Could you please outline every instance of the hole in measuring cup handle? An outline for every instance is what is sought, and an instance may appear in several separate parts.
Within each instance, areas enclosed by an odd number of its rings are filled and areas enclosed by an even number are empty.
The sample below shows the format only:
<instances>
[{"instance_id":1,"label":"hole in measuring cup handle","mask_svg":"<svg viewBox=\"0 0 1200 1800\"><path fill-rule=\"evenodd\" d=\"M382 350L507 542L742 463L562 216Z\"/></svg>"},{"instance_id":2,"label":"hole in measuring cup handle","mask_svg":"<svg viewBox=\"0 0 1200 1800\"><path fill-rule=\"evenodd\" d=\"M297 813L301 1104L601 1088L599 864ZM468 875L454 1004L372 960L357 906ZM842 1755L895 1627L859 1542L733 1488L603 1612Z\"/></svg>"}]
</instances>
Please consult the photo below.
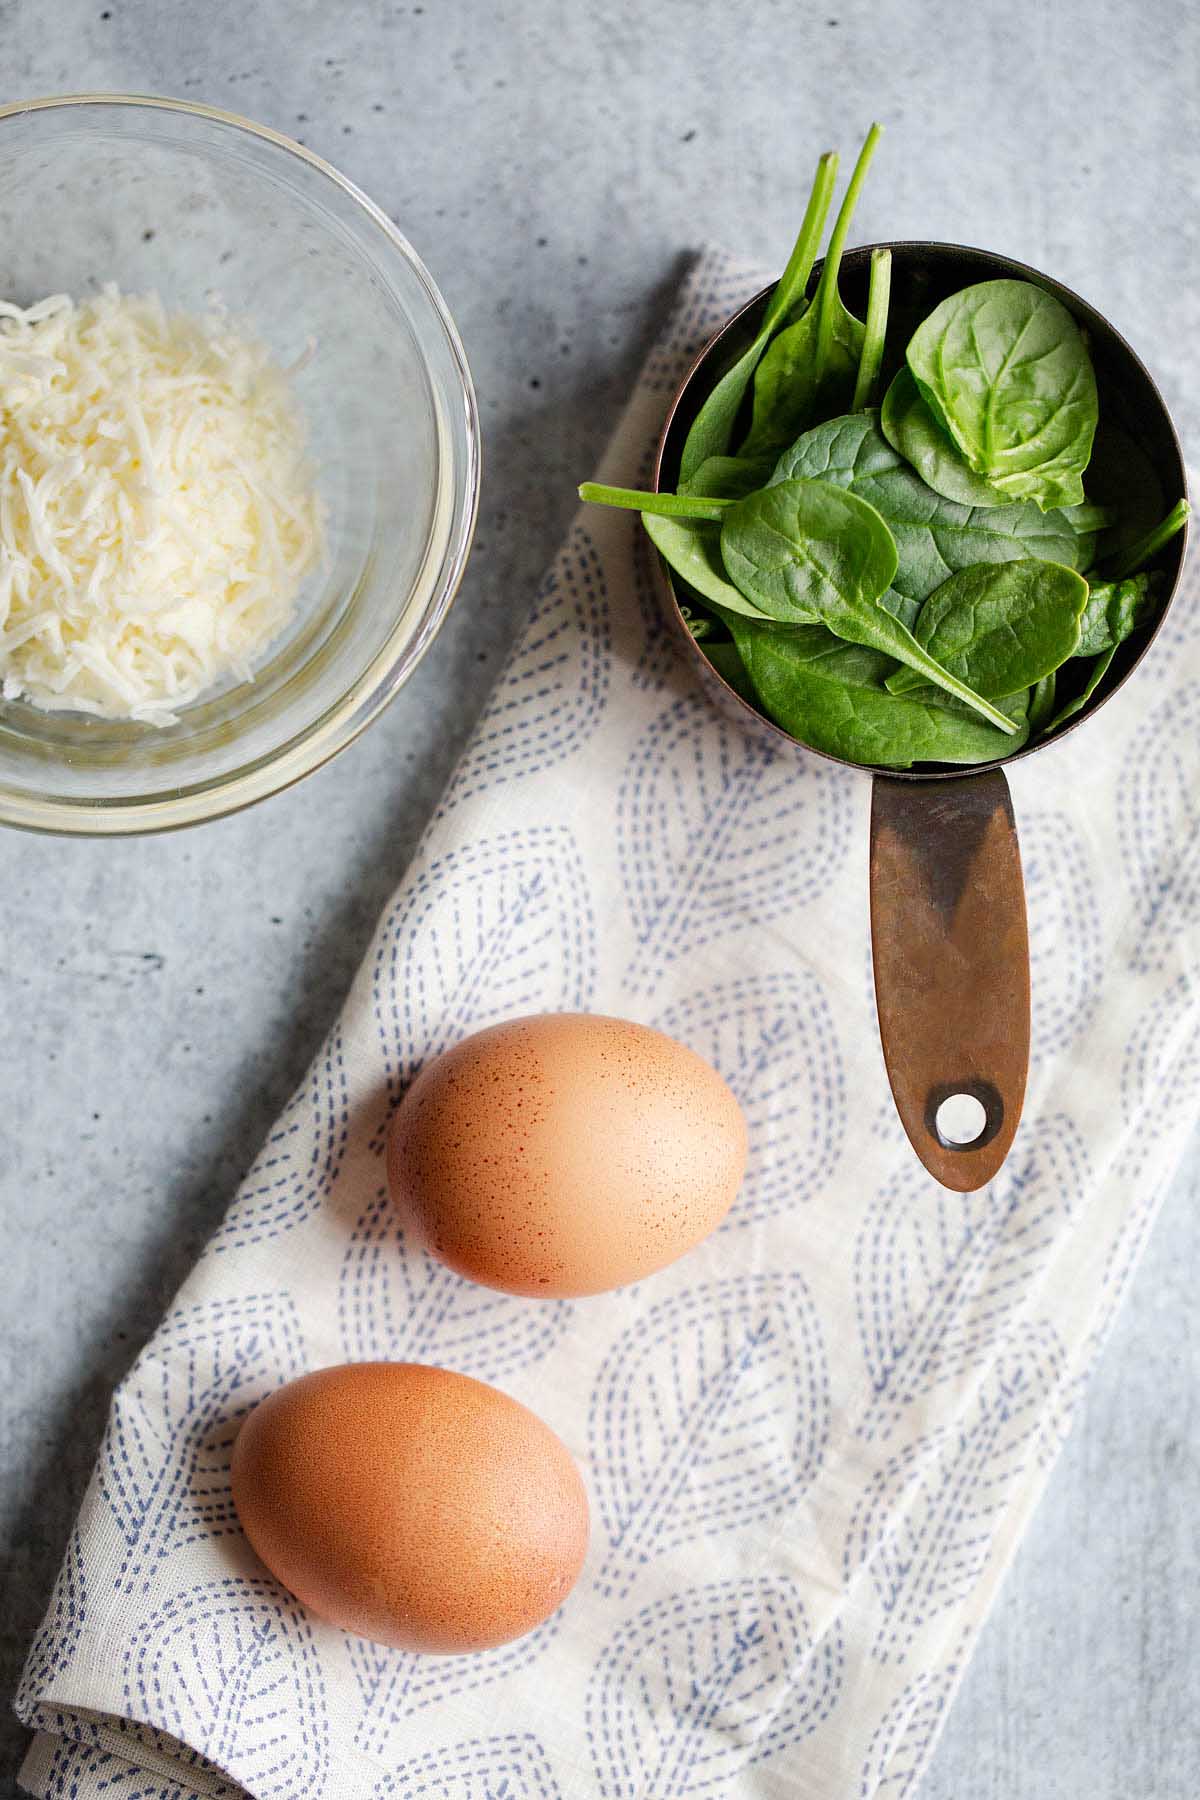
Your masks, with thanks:
<instances>
[{"instance_id":1,"label":"hole in measuring cup handle","mask_svg":"<svg viewBox=\"0 0 1200 1800\"><path fill-rule=\"evenodd\" d=\"M925 1109L925 1128L939 1145L952 1152L977 1151L989 1143L999 1134L1004 1122L1005 1112L1003 1098L992 1083L977 1078L938 1084L929 1091ZM957 1134L966 1107L949 1104L972 1100L982 1111L982 1118L975 1135L964 1138Z\"/></svg>"}]
</instances>

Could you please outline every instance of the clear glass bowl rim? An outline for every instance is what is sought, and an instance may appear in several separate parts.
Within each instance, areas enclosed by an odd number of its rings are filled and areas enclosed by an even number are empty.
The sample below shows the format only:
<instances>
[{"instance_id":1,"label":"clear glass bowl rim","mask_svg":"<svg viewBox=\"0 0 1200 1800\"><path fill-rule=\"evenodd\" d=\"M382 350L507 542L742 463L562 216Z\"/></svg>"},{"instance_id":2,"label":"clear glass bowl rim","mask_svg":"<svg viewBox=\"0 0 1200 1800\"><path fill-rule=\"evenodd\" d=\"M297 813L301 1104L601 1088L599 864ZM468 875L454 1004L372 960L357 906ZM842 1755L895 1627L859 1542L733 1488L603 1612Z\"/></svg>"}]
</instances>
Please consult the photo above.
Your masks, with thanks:
<instances>
[{"instance_id":1,"label":"clear glass bowl rim","mask_svg":"<svg viewBox=\"0 0 1200 1800\"><path fill-rule=\"evenodd\" d=\"M186 115L240 131L285 151L336 185L368 217L410 267L425 293L459 381L466 431L465 504L453 521L448 545L415 631L398 620L379 651L338 702L313 723L257 760L175 794L141 794L89 801L57 799L0 788L0 823L43 833L79 836L114 836L172 830L225 816L284 790L317 769L352 742L391 701L430 647L458 590L474 536L479 504L481 445L478 411L472 378L458 331L432 276L405 236L367 195L329 163L283 133L234 113L200 103L153 95L83 92L24 100L0 106L0 123L15 116L86 106L141 109Z\"/></svg>"}]
</instances>

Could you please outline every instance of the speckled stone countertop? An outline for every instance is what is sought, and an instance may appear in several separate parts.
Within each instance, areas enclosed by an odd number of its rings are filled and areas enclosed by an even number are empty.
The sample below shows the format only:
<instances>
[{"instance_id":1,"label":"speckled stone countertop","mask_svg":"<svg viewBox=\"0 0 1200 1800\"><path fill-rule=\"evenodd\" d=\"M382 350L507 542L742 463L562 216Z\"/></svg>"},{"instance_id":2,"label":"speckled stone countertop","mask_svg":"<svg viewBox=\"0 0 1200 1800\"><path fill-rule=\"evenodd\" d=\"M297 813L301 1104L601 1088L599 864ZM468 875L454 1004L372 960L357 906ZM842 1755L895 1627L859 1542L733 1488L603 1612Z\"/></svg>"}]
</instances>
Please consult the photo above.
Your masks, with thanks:
<instances>
[{"instance_id":1,"label":"speckled stone countertop","mask_svg":"<svg viewBox=\"0 0 1200 1800\"><path fill-rule=\"evenodd\" d=\"M1200 13L1176 0L825 0L824 9L738 0L613 0L602 8L470 0L387 6L374 0L212 0L190 8L136 0L0 0L3 99L91 88L200 97L290 132L339 165L395 217L436 274L465 339L480 392L486 473L480 532L463 593L434 649L392 710L332 766L253 813L168 838L89 844L4 835L0 860L1 1093L0 1530L7 1545L0 1597L0 1687L7 1701L41 1612L96 1449L109 1394L219 1216L330 1020L574 505L572 481L590 472L689 248L710 240L771 263L786 254L817 150L854 147L872 116L889 128L854 226L857 238L925 236L984 244L1055 272L1109 315L1151 364L1191 450L1200 442L1200 389L1189 376L1200 331ZM1194 1800L1200 1756L1196 1517L1200 1483L1194 1272L1200 1265L1200 1143L1168 1204L1110 1348L952 1716L924 1800ZM12 1795L22 1735L6 1715L0 1734L0 1796Z\"/></svg>"}]
</instances>

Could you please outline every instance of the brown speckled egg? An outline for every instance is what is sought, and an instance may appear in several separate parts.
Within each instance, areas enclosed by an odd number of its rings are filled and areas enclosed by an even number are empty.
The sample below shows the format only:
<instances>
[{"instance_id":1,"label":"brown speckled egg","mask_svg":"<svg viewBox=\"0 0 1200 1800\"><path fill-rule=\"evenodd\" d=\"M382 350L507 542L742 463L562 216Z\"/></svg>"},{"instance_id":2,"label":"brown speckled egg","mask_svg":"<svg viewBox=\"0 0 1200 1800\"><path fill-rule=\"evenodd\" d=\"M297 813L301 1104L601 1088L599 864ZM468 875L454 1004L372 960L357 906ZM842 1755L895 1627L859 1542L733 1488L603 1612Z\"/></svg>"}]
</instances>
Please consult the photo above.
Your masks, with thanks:
<instances>
[{"instance_id":1,"label":"brown speckled egg","mask_svg":"<svg viewBox=\"0 0 1200 1800\"><path fill-rule=\"evenodd\" d=\"M640 1279L690 1250L722 1221L736 1195L746 1159L746 1128L739 1106L722 1078L698 1055L657 1030L611 1017L560 1013L518 1019L482 1030L434 1060L417 1077L394 1116L389 1139L389 1179L393 1199L432 1252L460 1274L485 1285L520 1295L556 1297L595 1293Z\"/></svg>"},{"instance_id":2,"label":"brown speckled egg","mask_svg":"<svg viewBox=\"0 0 1200 1800\"><path fill-rule=\"evenodd\" d=\"M494 1647L529 1632L558 1607L577 1579L588 1541L588 1502L578 1470L560 1438L531 1411L486 1383L440 1368L411 1364L370 1363L326 1368L296 1379L260 1403L242 1425L232 1456L232 1485L236 1509L251 1545L275 1577L318 1616L348 1631L409 1651L460 1653Z\"/></svg>"}]
</instances>

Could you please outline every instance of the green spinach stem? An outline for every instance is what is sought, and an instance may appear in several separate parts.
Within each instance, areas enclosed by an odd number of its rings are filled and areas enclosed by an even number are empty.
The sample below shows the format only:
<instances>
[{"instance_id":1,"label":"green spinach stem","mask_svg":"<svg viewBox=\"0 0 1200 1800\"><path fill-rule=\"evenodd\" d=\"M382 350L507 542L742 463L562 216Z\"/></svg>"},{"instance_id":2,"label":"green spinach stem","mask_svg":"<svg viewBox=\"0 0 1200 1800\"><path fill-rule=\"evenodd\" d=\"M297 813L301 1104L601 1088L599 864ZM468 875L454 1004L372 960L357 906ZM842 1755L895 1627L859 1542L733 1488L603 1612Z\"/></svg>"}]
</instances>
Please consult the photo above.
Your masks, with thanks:
<instances>
[{"instance_id":1,"label":"green spinach stem","mask_svg":"<svg viewBox=\"0 0 1200 1800\"><path fill-rule=\"evenodd\" d=\"M731 499L711 499L697 496L643 491L594 483L583 483L578 490L580 499L585 502L670 517L712 520L719 520L726 509L736 503Z\"/></svg>"},{"instance_id":2,"label":"green spinach stem","mask_svg":"<svg viewBox=\"0 0 1200 1800\"><path fill-rule=\"evenodd\" d=\"M862 351L851 407L852 412L860 411L871 403L883 359L890 297L891 267L891 252L885 248L872 251L869 292Z\"/></svg>"},{"instance_id":3,"label":"green spinach stem","mask_svg":"<svg viewBox=\"0 0 1200 1800\"><path fill-rule=\"evenodd\" d=\"M1186 499L1180 499L1162 521L1130 546L1113 567L1109 575L1110 580L1121 580L1136 572L1172 539L1184 527L1192 511Z\"/></svg>"},{"instance_id":4,"label":"green spinach stem","mask_svg":"<svg viewBox=\"0 0 1200 1800\"><path fill-rule=\"evenodd\" d=\"M785 269L777 284L767 308L759 335L764 344L784 321L796 302L803 300L816 258L832 198L839 161L836 152L826 152L820 158L801 228Z\"/></svg>"},{"instance_id":5,"label":"green spinach stem","mask_svg":"<svg viewBox=\"0 0 1200 1800\"><path fill-rule=\"evenodd\" d=\"M838 276L850 224L866 175L882 130L878 123L874 123L865 140L849 182L827 248L816 304L818 309L816 348L814 358L814 392L818 390L824 375L834 328L836 306L838 299Z\"/></svg>"}]
</instances>

